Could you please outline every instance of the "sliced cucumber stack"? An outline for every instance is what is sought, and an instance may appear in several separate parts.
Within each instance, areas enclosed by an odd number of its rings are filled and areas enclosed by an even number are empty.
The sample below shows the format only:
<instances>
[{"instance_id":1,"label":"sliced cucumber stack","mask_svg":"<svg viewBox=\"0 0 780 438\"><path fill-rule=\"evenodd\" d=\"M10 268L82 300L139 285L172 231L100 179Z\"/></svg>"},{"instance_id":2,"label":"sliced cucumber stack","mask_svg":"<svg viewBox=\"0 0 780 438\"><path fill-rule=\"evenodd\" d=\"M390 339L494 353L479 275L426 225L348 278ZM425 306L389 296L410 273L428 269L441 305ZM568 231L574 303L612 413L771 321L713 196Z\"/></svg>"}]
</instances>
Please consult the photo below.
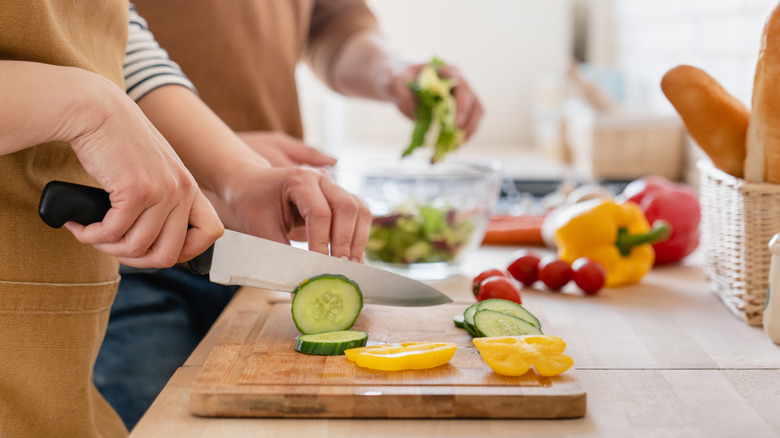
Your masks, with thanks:
<instances>
[{"instance_id":1,"label":"sliced cucumber stack","mask_svg":"<svg viewBox=\"0 0 780 438\"><path fill-rule=\"evenodd\" d=\"M530 312L519 304L508 300L500 299L489 299L469 305L462 314L453 316L453 321L456 327L465 329L473 337L496 336L517 336L531 334L542 334L540 321ZM477 321L477 316L485 312L491 312L483 314ZM502 319L503 315L512 319Z\"/></svg>"},{"instance_id":2,"label":"sliced cucumber stack","mask_svg":"<svg viewBox=\"0 0 780 438\"><path fill-rule=\"evenodd\" d=\"M327 332L333 332L346 330L352 327L363 307L362 294L356 283L341 275L324 274L304 280L293 292L292 311L293 321L300 332L306 335Z\"/></svg>"},{"instance_id":3,"label":"sliced cucumber stack","mask_svg":"<svg viewBox=\"0 0 780 438\"><path fill-rule=\"evenodd\" d=\"M294 348L296 351L307 354L320 355L343 355L345 350L352 348L356 348L366 346L368 335L365 331L351 330L344 330L342 331L326 332L314 334L308 334L297 336Z\"/></svg>"},{"instance_id":4,"label":"sliced cucumber stack","mask_svg":"<svg viewBox=\"0 0 780 438\"><path fill-rule=\"evenodd\" d=\"M486 337L505 336L515 336L537 334L542 334L541 330L537 327L525 320L508 314L492 310L480 310L475 313L474 318L475 327L480 336Z\"/></svg>"},{"instance_id":5,"label":"sliced cucumber stack","mask_svg":"<svg viewBox=\"0 0 780 438\"><path fill-rule=\"evenodd\" d=\"M479 302L474 313L484 310L492 310L511 315L524 320L539 329L541 329L541 324L538 319L521 305L511 301L502 299L489 299Z\"/></svg>"}]
</instances>

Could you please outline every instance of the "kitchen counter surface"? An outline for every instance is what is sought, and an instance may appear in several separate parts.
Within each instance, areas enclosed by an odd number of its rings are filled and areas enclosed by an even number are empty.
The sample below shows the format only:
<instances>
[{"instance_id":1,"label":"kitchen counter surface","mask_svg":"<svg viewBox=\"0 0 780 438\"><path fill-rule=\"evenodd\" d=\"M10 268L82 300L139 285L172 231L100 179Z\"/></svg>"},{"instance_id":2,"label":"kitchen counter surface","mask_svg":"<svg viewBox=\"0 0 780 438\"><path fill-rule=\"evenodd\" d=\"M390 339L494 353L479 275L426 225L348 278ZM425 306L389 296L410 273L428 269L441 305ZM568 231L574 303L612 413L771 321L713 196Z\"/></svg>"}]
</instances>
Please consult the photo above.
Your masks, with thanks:
<instances>
[{"instance_id":1,"label":"kitchen counter surface","mask_svg":"<svg viewBox=\"0 0 780 438\"><path fill-rule=\"evenodd\" d=\"M633 437L765 437L780 436L780 347L772 343L760 327L750 327L733 315L710 290L696 255L682 265L656 268L637 286L604 290L598 296L582 296L572 288L561 294L538 290L524 290L523 300L542 310L548 333L562 337L568 343L566 353L574 358L577 376L587 392L587 413L583 418L561 420L319 419L257 419L201 418L188 414L189 389L216 342L242 310L288 295L243 287L196 350L174 376L133 431L130 437L253 437L257 436L358 437L546 436ZM460 303L474 302L470 295L470 279L485 268L505 267L515 247L484 246L464 263L461 275L432 284Z\"/></svg>"}]
</instances>

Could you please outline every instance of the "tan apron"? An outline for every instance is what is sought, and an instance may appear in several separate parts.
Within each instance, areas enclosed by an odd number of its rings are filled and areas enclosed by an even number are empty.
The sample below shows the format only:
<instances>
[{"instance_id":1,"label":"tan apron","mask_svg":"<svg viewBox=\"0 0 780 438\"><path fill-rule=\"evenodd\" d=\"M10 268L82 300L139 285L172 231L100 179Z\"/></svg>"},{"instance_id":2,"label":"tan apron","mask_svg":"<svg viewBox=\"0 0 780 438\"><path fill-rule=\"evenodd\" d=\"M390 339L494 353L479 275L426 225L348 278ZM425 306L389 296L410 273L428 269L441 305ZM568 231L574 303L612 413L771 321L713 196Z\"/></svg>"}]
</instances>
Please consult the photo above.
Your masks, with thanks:
<instances>
[{"instance_id":1,"label":"tan apron","mask_svg":"<svg viewBox=\"0 0 780 438\"><path fill-rule=\"evenodd\" d=\"M78 162L68 143L52 142L0 157L0 437L126 437L127 432L118 416L98 393L92 382L92 368L105 331L111 305L119 279L117 260L76 241L66 229L49 229L37 215L37 203L44 184L53 179L96 185ZM121 66L126 42L127 2L122 0L2 0L0 4L0 57L80 67L101 74L122 86Z\"/></svg>"}]
</instances>

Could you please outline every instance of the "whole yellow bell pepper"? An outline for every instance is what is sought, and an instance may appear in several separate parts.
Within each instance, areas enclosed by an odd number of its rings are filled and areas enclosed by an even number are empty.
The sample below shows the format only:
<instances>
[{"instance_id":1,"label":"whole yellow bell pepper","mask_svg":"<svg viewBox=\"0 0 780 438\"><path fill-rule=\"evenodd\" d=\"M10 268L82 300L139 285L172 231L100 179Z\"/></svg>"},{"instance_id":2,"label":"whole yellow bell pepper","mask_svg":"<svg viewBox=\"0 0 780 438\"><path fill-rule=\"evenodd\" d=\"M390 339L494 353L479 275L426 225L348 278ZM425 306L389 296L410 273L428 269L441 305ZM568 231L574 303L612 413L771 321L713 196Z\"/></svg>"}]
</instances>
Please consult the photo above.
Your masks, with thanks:
<instances>
[{"instance_id":1,"label":"whole yellow bell pepper","mask_svg":"<svg viewBox=\"0 0 780 438\"><path fill-rule=\"evenodd\" d=\"M639 206L631 202L619 204L610 199L597 199L573 205L570 210L563 213L557 220L560 225L555 232L554 238L558 249L558 257L570 263L581 257L587 257L600 263L606 270L606 288L636 284L653 266L655 254L651 244L667 239L671 233L671 226L666 221L656 221L651 227Z\"/></svg>"}]
</instances>

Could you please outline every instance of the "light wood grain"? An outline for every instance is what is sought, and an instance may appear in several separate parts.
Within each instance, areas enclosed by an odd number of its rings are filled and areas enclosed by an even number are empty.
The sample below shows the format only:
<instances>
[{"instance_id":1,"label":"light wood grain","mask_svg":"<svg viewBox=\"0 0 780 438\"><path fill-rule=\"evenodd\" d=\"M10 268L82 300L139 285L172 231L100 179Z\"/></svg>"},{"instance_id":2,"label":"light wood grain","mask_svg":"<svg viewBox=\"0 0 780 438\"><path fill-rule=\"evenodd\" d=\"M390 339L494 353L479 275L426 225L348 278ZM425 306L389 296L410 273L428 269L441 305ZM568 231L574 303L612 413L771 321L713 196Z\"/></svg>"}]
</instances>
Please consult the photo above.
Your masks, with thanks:
<instances>
[{"instance_id":1,"label":"light wood grain","mask_svg":"<svg viewBox=\"0 0 780 438\"><path fill-rule=\"evenodd\" d=\"M256 313L246 310L239 312L213 349L192 389L190 411L201 416L399 418L566 418L584 415L586 403L585 391L576 379L574 370L552 378L543 377L531 372L519 377L504 377L493 372L481 358L466 332L453 326L452 316L464 311L466 304L452 304L427 308L402 308L366 305L353 328L368 332L372 343L427 341L456 343L458 347L450 363L433 369L384 372L358 367L343 356L320 356L299 354L293 350L294 339L299 333L291 320L290 305L288 300L258 307Z\"/></svg>"},{"instance_id":2,"label":"light wood grain","mask_svg":"<svg viewBox=\"0 0 780 438\"><path fill-rule=\"evenodd\" d=\"M187 367L179 370L132 433L130 438L151 437L221 437L238 438L264 436L285 437L310 436L329 438L396 437L600 437L611 438L640 437L772 437L780 435L780 419L778 415L780 387L780 370L578 370L578 377L588 390L588 411L583 418L560 420L509 420L505 419L479 420L436 420L327 419L211 418L193 417L188 410L189 390L199 371L197 367Z\"/></svg>"},{"instance_id":3,"label":"light wood grain","mask_svg":"<svg viewBox=\"0 0 780 438\"><path fill-rule=\"evenodd\" d=\"M587 392L587 413L581 418L561 420L485 420L407 419L402 420L356 419L286 419L200 418L189 414L189 391L207 356L198 348L186 367L180 369L130 436L135 437L218 437L293 436L340 437L553 437L780 437L780 346L773 344L760 328L748 326L732 315L710 289L699 266L700 256L692 256L683 265L656 268L637 286L603 291L599 296L584 297L568 286L562 294L530 289L523 292L525 303L544 318L546 330L567 340L567 353L574 357L577 377ZM484 269L505 266L516 247L484 247L465 262L462 276L431 283L460 303L472 302L469 279ZM279 296L255 289L242 289L200 346L215 345L229 326L237 323L236 316Z\"/></svg>"}]
</instances>

